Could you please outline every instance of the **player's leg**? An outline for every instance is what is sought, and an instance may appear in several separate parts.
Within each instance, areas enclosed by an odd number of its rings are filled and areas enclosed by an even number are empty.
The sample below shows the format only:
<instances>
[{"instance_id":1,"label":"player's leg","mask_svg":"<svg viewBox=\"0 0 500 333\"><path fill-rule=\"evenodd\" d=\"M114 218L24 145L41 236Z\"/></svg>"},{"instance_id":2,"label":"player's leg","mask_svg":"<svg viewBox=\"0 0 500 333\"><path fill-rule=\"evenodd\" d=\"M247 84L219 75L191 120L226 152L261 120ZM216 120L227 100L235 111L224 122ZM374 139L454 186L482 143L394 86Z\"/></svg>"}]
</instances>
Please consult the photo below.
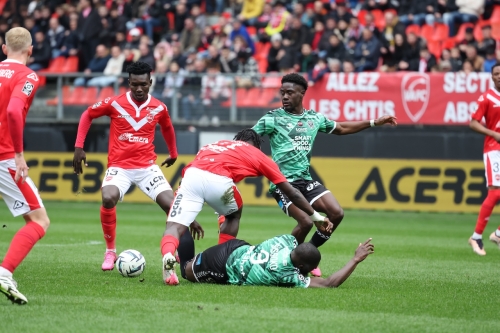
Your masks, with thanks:
<instances>
[{"instance_id":1,"label":"player's leg","mask_svg":"<svg viewBox=\"0 0 500 333\"><path fill-rule=\"evenodd\" d=\"M123 200L123 197L130 187L133 179L132 171L113 167L107 170L103 182L101 190L102 198L102 205L100 211L100 217L103 234L106 245L106 249L103 262L101 267L103 271L113 270L115 262L117 258L116 251L116 227L117 223L116 212L116 206L119 200Z\"/></svg>"},{"instance_id":2,"label":"player's leg","mask_svg":"<svg viewBox=\"0 0 500 333\"><path fill-rule=\"evenodd\" d=\"M141 190L154 201L168 214L174 199L174 194L170 185L163 174L159 166L155 165L143 169L135 170L134 182Z\"/></svg>"},{"instance_id":3,"label":"player's leg","mask_svg":"<svg viewBox=\"0 0 500 333\"><path fill-rule=\"evenodd\" d=\"M27 298L17 290L17 284L13 278L14 271L18 267L34 246L44 235L50 224L50 222L36 187L30 178L27 178L25 182L19 181L17 184L14 180L15 170L15 164L13 160L0 161L0 193L8 207L14 216L22 215L27 223L14 235L3 260L0 265L0 291L11 301L18 304L27 304Z\"/></svg>"}]
</instances>

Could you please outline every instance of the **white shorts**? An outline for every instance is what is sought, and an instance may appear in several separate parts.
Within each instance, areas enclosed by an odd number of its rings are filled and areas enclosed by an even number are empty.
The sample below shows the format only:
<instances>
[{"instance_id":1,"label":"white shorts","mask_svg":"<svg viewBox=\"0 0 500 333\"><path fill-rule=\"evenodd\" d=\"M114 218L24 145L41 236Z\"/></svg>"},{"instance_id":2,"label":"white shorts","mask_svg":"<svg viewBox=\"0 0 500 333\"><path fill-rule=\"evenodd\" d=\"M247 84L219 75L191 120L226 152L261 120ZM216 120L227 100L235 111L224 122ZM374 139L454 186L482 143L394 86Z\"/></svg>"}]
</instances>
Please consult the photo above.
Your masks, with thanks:
<instances>
[{"instance_id":1,"label":"white shorts","mask_svg":"<svg viewBox=\"0 0 500 333\"><path fill-rule=\"evenodd\" d=\"M204 202L211 206L218 214L226 216L239 210L242 206L242 198L237 188L232 179L224 176L214 174L194 167L190 167L186 171L174 198L174 202L169 212L167 221L179 223L188 226L194 221L199 213L202 209Z\"/></svg>"},{"instance_id":2,"label":"white shorts","mask_svg":"<svg viewBox=\"0 0 500 333\"><path fill-rule=\"evenodd\" d=\"M491 186L500 186L500 151L491 151L483 155L485 167L486 182L488 187Z\"/></svg>"},{"instance_id":3,"label":"white shorts","mask_svg":"<svg viewBox=\"0 0 500 333\"><path fill-rule=\"evenodd\" d=\"M156 201L157 195L164 191L173 190L163 174L158 165L153 165L149 167L140 169L124 169L117 167L111 167L107 169L102 185L102 187L112 185L118 187L120 194L120 200L123 201L123 197L127 192L132 184L136 185L138 188L154 201Z\"/></svg>"},{"instance_id":4,"label":"white shorts","mask_svg":"<svg viewBox=\"0 0 500 333\"><path fill-rule=\"evenodd\" d=\"M20 180L16 185L14 179L16 171L16 167L14 159L10 159L1 161L0 162L0 193L14 217L26 214L37 209L44 207L36 187L31 178L28 177L23 184Z\"/></svg>"}]
</instances>

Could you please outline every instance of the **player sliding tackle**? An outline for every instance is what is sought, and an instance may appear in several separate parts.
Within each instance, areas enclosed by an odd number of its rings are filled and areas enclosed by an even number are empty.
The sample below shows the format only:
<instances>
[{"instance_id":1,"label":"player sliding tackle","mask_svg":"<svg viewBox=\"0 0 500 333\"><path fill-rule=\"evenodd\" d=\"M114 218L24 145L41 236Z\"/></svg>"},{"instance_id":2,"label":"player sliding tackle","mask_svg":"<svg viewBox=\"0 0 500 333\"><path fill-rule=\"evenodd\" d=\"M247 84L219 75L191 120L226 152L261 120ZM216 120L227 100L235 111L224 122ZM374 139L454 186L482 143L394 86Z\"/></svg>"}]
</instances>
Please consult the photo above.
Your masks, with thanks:
<instances>
[{"instance_id":1,"label":"player sliding tackle","mask_svg":"<svg viewBox=\"0 0 500 333\"><path fill-rule=\"evenodd\" d=\"M374 245L370 243L371 238L358 246L353 257L342 269L325 279L317 277L306 277L311 270L318 266L321 259L321 255L318 249L310 243L303 243L297 246L297 240L291 235L286 235L275 237L253 246L242 240L235 239L212 247L195 256L194 242L190 233L186 231L181 238L178 251L180 261L182 277L192 282L240 285L252 285L285 287L312 288L338 287L350 276L357 266L361 262L369 255L374 253Z\"/></svg>"},{"instance_id":2,"label":"player sliding tackle","mask_svg":"<svg viewBox=\"0 0 500 333\"><path fill-rule=\"evenodd\" d=\"M115 97L111 97L97 103L90 107L82 114L78 129L73 162L74 172L78 174L82 174L82 160L86 165L86 155L83 149L85 139L93 119L107 115L111 120L109 142L108 167L102 185L102 206L100 210L101 223L106 243L106 250L102 270L112 270L117 257L115 241L116 229L116 205L124 196L133 183L137 186L167 213L173 200L173 193L171 187L160 169L155 163L157 157L154 151L153 143L157 124L160 125L161 132L167 144L170 155L161 165L172 166L177 158L177 153L175 133L165 104L150 95L149 90L151 86L151 74L152 68L144 62L135 62L128 67L130 92Z\"/></svg>"},{"instance_id":3,"label":"player sliding tackle","mask_svg":"<svg viewBox=\"0 0 500 333\"><path fill-rule=\"evenodd\" d=\"M5 36L5 45L2 45L2 50L7 57L0 66L3 73L0 77L0 145L0 193L14 217L22 215L26 223L14 236L6 254L0 266L0 291L11 301L21 305L27 303L27 298L17 290L17 285L13 278L14 270L18 267L34 246L45 234L49 226L50 222L36 187L28 175L28 169L23 152L23 131L25 120L39 84L39 80L36 74L25 65L32 53L32 39L29 31L18 26L8 31Z\"/></svg>"},{"instance_id":4,"label":"player sliding tackle","mask_svg":"<svg viewBox=\"0 0 500 333\"><path fill-rule=\"evenodd\" d=\"M166 230L161 241L161 250L163 257L163 277L165 284L176 285L179 281L174 269L176 262L174 255L179 244L180 236L187 232L188 228L202 209L204 202L211 206L218 214L225 216L226 222L220 227L219 244L233 239L237 236L243 205L241 196L235 184L247 177L265 176L274 184L300 209L313 221L326 223L325 233L330 233L331 223L314 210L301 193L290 185L280 171L277 165L260 150L261 139L256 132L250 129L241 130L234 138L234 141L224 140L202 147L194 160L182 170L182 182L175 196L174 202L168 216Z\"/></svg>"}]
</instances>

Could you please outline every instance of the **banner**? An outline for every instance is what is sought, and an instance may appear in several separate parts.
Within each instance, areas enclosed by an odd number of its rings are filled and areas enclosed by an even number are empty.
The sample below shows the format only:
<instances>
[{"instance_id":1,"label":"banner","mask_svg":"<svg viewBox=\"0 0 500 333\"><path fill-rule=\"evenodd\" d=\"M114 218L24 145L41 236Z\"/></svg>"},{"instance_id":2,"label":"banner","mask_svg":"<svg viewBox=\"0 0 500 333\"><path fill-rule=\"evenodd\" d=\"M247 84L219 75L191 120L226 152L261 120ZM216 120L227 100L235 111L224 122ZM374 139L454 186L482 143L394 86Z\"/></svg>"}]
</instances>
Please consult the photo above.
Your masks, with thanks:
<instances>
[{"instance_id":1,"label":"banner","mask_svg":"<svg viewBox=\"0 0 500 333\"><path fill-rule=\"evenodd\" d=\"M312 177L324 184L335 196L343 208L393 210L451 212L478 212L481 204L487 193L485 181L483 161L440 161L384 159L326 158L313 158L311 168ZM73 173L72 164L73 153L26 153L27 162L30 167L29 174L39 189L42 200L101 201L100 187L106 168L107 154L87 153L88 168L84 168L84 174L79 176ZM269 186L265 177L248 178L237 184L246 205L259 205L274 206L279 209L275 201L268 192ZM162 168L165 176L175 189L179 183L181 171L195 156L183 155L178 158L176 164L169 168ZM152 202L134 185L125 196L124 202ZM158 163L164 160L167 156L158 156Z\"/></svg>"},{"instance_id":2,"label":"banner","mask_svg":"<svg viewBox=\"0 0 500 333\"><path fill-rule=\"evenodd\" d=\"M362 73L330 73L308 90L304 98L304 104L306 108L310 108L322 113L330 119L340 121L371 120L386 114L397 116L399 124L460 125L468 124L472 113L477 109L477 101L480 95L486 92L493 85L490 73L435 73L429 74L413 72L394 73L364 72Z\"/></svg>"}]
</instances>

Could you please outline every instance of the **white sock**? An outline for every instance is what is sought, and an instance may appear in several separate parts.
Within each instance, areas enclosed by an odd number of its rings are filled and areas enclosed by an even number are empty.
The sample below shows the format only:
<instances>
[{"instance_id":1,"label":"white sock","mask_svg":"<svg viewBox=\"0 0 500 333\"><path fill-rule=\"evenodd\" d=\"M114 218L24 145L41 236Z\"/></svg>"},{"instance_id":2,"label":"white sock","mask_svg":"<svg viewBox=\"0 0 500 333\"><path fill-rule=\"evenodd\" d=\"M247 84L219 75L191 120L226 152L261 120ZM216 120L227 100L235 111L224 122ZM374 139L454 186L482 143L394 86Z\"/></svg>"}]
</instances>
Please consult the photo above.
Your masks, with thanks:
<instances>
[{"instance_id":1,"label":"white sock","mask_svg":"<svg viewBox=\"0 0 500 333\"><path fill-rule=\"evenodd\" d=\"M112 252L116 253L116 249L106 249L106 252Z\"/></svg>"},{"instance_id":2,"label":"white sock","mask_svg":"<svg viewBox=\"0 0 500 333\"><path fill-rule=\"evenodd\" d=\"M496 230L495 231L495 235L498 237L500 237L500 230L498 229Z\"/></svg>"},{"instance_id":3,"label":"white sock","mask_svg":"<svg viewBox=\"0 0 500 333\"><path fill-rule=\"evenodd\" d=\"M482 239L482 234L477 234L475 231L472 236L472 239Z\"/></svg>"},{"instance_id":4,"label":"white sock","mask_svg":"<svg viewBox=\"0 0 500 333\"><path fill-rule=\"evenodd\" d=\"M0 276L12 278L12 272L11 272L3 267L0 266Z\"/></svg>"}]
</instances>

